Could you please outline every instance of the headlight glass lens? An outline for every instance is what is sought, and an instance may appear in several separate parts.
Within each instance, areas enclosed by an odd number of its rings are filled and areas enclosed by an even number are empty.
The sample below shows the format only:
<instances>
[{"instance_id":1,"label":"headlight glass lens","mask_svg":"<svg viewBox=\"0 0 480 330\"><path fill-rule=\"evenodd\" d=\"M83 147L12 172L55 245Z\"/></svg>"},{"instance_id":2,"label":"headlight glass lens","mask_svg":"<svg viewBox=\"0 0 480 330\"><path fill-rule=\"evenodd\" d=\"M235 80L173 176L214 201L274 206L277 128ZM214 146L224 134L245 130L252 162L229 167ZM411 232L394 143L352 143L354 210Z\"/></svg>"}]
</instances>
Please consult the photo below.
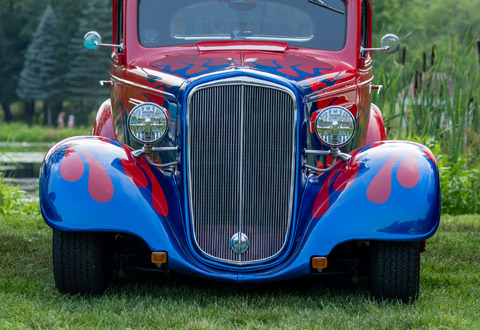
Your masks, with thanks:
<instances>
[{"instance_id":1,"label":"headlight glass lens","mask_svg":"<svg viewBox=\"0 0 480 330\"><path fill-rule=\"evenodd\" d=\"M167 112L165 109L153 103L144 103L135 107L131 112L128 118L128 129L134 138L141 143L148 144L152 144L163 138L168 131L169 123Z\"/></svg>"},{"instance_id":2,"label":"headlight glass lens","mask_svg":"<svg viewBox=\"0 0 480 330\"><path fill-rule=\"evenodd\" d=\"M346 145L353 138L355 130L355 120L352 114L345 108L338 106L332 106L326 108L320 112L315 121L315 131L318 138L326 145L333 148L337 148Z\"/></svg>"}]
</instances>

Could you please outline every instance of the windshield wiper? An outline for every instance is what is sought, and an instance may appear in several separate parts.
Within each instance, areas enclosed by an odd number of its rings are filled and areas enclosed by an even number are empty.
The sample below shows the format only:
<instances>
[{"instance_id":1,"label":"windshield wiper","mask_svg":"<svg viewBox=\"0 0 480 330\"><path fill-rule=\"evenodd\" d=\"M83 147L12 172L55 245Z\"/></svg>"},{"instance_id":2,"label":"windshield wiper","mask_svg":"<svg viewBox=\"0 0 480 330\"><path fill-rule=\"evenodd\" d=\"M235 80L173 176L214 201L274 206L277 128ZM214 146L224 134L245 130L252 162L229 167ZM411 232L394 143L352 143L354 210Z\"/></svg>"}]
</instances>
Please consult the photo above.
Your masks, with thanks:
<instances>
[{"instance_id":1,"label":"windshield wiper","mask_svg":"<svg viewBox=\"0 0 480 330\"><path fill-rule=\"evenodd\" d=\"M338 9L332 7L326 4L324 1L320 0L308 0L308 2L315 4L324 8L326 8L333 11L341 14L344 15L344 12Z\"/></svg>"}]
</instances>

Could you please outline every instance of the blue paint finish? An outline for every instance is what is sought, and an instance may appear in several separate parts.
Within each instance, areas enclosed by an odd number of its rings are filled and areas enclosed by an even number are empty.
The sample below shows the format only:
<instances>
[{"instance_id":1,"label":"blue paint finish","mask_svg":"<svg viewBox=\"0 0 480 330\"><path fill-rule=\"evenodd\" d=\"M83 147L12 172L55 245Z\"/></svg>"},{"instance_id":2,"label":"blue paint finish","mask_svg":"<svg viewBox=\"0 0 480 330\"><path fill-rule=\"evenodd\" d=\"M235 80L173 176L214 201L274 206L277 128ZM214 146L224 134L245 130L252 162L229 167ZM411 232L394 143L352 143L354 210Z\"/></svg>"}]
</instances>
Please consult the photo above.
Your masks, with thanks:
<instances>
[{"instance_id":1,"label":"blue paint finish","mask_svg":"<svg viewBox=\"0 0 480 330\"><path fill-rule=\"evenodd\" d=\"M422 151L423 146L399 141L388 142L381 145L364 147L350 162L360 156L361 163L357 177L349 187L336 195L326 213L319 218L313 218L312 211L316 196L331 174L320 176L310 176L302 195L297 185L297 199L294 225L297 229L285 253L275 260L265 265L259 265L245 268L206 263L197 255L185 233L190 234L188 218L182 211L180 195L173 177L164 174L154 168L149 168L164 190L170 212L165 217L156 212L151 201L151 183L145 188L139 188L126 176L120 162L128 157L118 142L97 139L93 137L81 137L68 139L55 146L47 155L41 171L40 184L40 200L42 213L48 225L59 230L76 231L109 231L129 233L143 238L152 251L167 251L169 259L169 269L186 274L228 281L247 282L258 282L287 279L305 275L310 272L310 258L315 255L327 255L336 245L353 240L385 240L414 241L426 239L432 235L438 226L440 211L438 172L436 166ZM412 188L405 188L393 179L390 199L383 204L372 203L365 195L369 183L385 163L389 155L378 157L378 151L386 151L392 154L398 152L415 157L418 161L420 176L418 184ZM113 182L114 192L112 199L104 204L94 201L88 192L89 165L84 156L80 154L85 170L80 179L73 183L63 179L60 173L61 164L68 145L73 146L77 151L79 146L87 148L106 170ZM399 164L403 158L399 158L392 172L394 177Z\"/></svg>"},{"instance_id":2,"label":"blue paint finish","mask_svg":"<svg viewBox=\"0 0 480 330\"><path fill-rule=\"evenodd\" d=\"M297 123L301 123L303 104L303 100L297 86L292 84L292 80L282 79L277 76L266 74L261 75L257 72L251 72L251 70L239 70L231 70L223 73L204 76L196 80L186 87L182 104L187 105L187 98L190 93L196 86L212 81L237 77L250 77L281 85L289 89L294 93L297 100ZM238 267L228 265L212 260L206 259L198 253L193 240L192 227L189 210L188 191L186 176L188 164L187 163L186 134L182 134L183 138L182 145L186 146L182 149L182 171L184 180L183 183L183 207L187 231L186 233L188 244L190 249L197 259L204 263L213 267L234 271L238 271ZM296 214L303 184L301 169L301 153L297 151L296 158L295 188L294 195L293 214L292 225L286 245L278 257L267 263L269 267L282 263L288 255L293 245L297 218ZM305 141L300 138L301 126L297 124L296 141L297 139L296 151L301 150L305 146L300 145L300 141ZM252 271L264 268L265 264L258 264L260 265L246 266L241 267L243 271ZM184 106L182 121L183 132L186 132L186 110Z\"/></svg>"},{"instance_id":3,"label":"blue paint finish","mask_svg":"<svg viewBox=\"0 0 480 330\"><path fill-rule=\"evenodd\" d=\"M331 71L333 68L323 68L319 67L313 69L313 73L309 73L301 70L303 63L296 64L289 67L292 70L298 75L296 77L280 71L283 69L285 69L285 67L279 64L277 60L272 60L272 64L276 65L274 67L260 64L256 61L252 62L254 69L257 70L273 74L296 81L303 81L308 78L315 77L320 77L324 75L324 71ZM323 80L330 82L327 78ZM335 81L339 79L341 77L337 77Z\"/></svg>"}]
</instances>

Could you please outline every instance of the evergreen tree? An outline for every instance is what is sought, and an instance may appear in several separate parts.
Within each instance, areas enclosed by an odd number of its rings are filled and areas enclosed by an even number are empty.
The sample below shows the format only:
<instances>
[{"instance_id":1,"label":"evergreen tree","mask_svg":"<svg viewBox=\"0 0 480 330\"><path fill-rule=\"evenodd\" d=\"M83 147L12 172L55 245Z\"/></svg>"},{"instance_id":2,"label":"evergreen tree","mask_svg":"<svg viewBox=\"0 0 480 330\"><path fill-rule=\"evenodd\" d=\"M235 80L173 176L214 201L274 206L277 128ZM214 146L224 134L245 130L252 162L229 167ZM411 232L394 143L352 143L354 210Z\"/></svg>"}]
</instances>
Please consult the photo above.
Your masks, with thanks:
<instances>
[{"instance_id":1,"label":"evergreen tree","mask_svg":"<svg viewBox=\"0 0 480 330\"><path fill-rule=\"evenodd\" d=\"M11 121L13 117L10 109L10 105L19 100L16 92L19 76L24 64L24 54L30 42L31 38L40 18L39 15L46 6L44 0L0 0L0 82L0 101L4 114L5 121ZM27 115L26 119L31 119Z\"/></svg>"},{"instance_id":2,"label":"evergreen tree","mask_svg":"<svg viewBox=\"0 0 480 330\"><path fill-rule=\"evenodd\" d=\"M65 73L69 72L71 63L70 59L72 55L71 47L69 47L72 38L79 34L79 24L80 14L87 5L87 0L78 0L72 1L58 0L53 4L58 17L58 22L60 34L59 39L61 45L57 50L58 58L62 59L60 65L60 71L65 77ZM72 96L67 92L67 86L64 86L60 99L68 99ZM81 47L78 44L74 46Z\"/></svg>"},{"instance_id":3,"label":"evergreen tree","mask_svg":"<svg viewBox=\"0 0 480 330\"><path fill-rule=\"evenodd\" d=\"M69 70L66 75L67 86L67 90L69 97L74 99L89 100L93 103L108 97L108 89L100 87L98 81L108 79L108 71L110 60L111 48L102 48L94 52L87 51L83 46L83 38L85 34L90 31L98 31L106 43L111 43L111 32L112 28L111 21L111 6L109 0L87 0L85 8L82 12L79 21L77 32L72 38L70 44L70 60Z\"/></svg>"},{"instance_id":4,"label":"evergreen tree","mask_svg":"<svg viewBox=\"0 0 480 330\"><path fill-rule=\"evenodd\" d=\"M61 82L57 70L58 66L58 62L55 55L55 51L58 44L57 33L57 21L55 13L51 5L48 5L44 12L38 25L35 31L31 42L27 49L23 70L21 72L17 90L17 94L21 99L26 101L43 100L45 104L45 120L47 124L52 125L52 117L50 104L53 99L59 92Z\"/></svg>"}]
</instances>

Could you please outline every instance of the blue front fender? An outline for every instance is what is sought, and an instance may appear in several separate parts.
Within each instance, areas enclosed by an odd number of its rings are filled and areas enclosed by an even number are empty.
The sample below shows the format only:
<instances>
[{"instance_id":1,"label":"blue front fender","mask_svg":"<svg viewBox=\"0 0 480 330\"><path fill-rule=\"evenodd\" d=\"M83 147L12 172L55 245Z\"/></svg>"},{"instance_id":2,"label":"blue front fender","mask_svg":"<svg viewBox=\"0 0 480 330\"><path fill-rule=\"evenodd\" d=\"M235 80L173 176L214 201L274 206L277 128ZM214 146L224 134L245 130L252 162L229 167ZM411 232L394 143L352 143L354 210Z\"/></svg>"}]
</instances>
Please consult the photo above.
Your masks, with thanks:
<instances>
[{"instance_id":1,"label":"blue front fender","mask_svg":"<svg viewBox=\"0 0 480 330\"><path fill-rule=\"evenodd\" d=\"M166 220L170 217L177 217L181 215L181 211L172 200L178 200L178 195L171 194L177 190L169 189L175 182L173 178L153 169L143 160L134 160L130 154L131 148L108 139L97 137L77 137L64 140L52 148L46 156L40 173L40 201L42 213L47 224L56 229L71 231L119 231L134 234L144 239L155 250L167 250L173 247L169 239L159 239L159 237L169 237L175 228L171 228ZM169 195L164 194L165 189L169 190Z\"/></svg>"},{"instance_id":2,"label":"blue front fender","mask_svg":"<svg viewBox=\"0 0 480 330\"><path fill-rule=\"evenodd\" d=\"M303 248L318 255L327 255L334 247L343 242L354 240L380 240L413 241L423 240L433 235L438 226L440 215L440 191L437 164L434 157L429 149L419 144L403 141L387 141L373 144L352 152L353 156L347 163L338 162L332 171L319 177L310 176L305 191L300 216L304 225L296 236L301 238L306 242L298 244Z\"/></svg>"}]
</instances>

